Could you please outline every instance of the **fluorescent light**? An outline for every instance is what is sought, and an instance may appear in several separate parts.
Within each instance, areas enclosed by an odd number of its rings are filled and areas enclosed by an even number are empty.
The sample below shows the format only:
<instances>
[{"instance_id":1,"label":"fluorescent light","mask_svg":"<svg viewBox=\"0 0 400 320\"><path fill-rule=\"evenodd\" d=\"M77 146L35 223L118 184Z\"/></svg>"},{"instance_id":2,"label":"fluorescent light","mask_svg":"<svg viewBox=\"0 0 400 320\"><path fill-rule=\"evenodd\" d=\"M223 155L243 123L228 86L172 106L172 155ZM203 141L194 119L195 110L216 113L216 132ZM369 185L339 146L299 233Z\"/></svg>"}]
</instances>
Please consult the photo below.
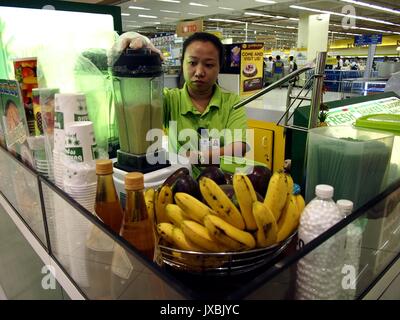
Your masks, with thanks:
<instances>
[{"instance_id":1,"label":"fluorescent light","mask_svg":"<svg viewBox=\"0 0 400 320\"><path fill-rule=\"evenodd\" d=\"M299 18L289 18L289 20L298 21L299 21Z\"/></svg>"},{"instance_id":2,"label":"fluorescent light","mask_svg":"<svg viewBox=\"0 0 400 320\"><path fill-rule=\"evenodd\" d=\"M204 7L208 7L208 5L203 4L194 2L190 2L189 5L194 6Z\"/></svg>"},{"instance_id":3,"label":"fluorescent light","mask_svg":"<svg viewBox=\"0 0 400 320\"><path fill-rule=\"evenodd\" d=\"M130 14L128 13L121 13L121 16L130 16Z\"/></svg>"},{"instance_id":4,"label":"fluorescent light","mask_svg":"<svg viewBox=\"0 0 400 320\"><path fill-rule=\"evenodd\" d=\"M151 10L151 9L143 7L134 6L130 6L127 8L135 10Z\"/></svg>"},{"instance_id":5,"label":"fluorescent light","mask_svg":"<svg viewBox=\"0 0 400 320\"><path fill-rule=\"evenodd\" d=\"M385 24L389 25L400 26L400 24L397 24L382 20L374 19L365 17L339 13L331 11L315 9L294 5L289 6L294 9L296 9L314 12L335 15L344 17L348 17L361 20L369 21L377 23Z\"/></svg>"},{"instance_id":6,"label":"fluorescent light","mask_svg":"<svg viewBox=\"0 0 400 320\"><path fill-rule=\"evenodd\" d=\"M164 17L164 19L168 20L172 20L176 21L178 19L169 17Z\"/></svg>"},{"instance_id":7,"label":"fluorescent light","mask_svg":"<svg viewBox=\"0 0 400 320\"><path fill-rule=\"evenodd\" d=\"M244 22L236 20L224 19L214 18L210 18L207 20L212 21L226 22L237 23L241 23L245 24L247 22Z\"/></svg>"},{"instance_id":8,"label":"fluorescent light","mask_svg":"<svg viewBox=\"0 0 400 320\"><path fill-rule=\"evenodd\" d=\"M276 2L277 1L267 0L255 0L255 2L263 3L270 4L275 4Z\"/></svg>"},{"instance_id":9,"label":"fluorescent light","mask_svg":"<svg viewBox=\"0 0 400 320\"><path fill-rule=\"evenodd\" d=\"M243 14L251 16L270 17L274 17L275 16L263 14L262 13L250 12L246 12Z\"/></svg>"},{"instance_id":10,"label":"fluorescent light","mask_svg":"<svg viewBox=\"0 0 400 320\"><path fill-rule=\"evenodd\" d=\"M178 14L182 12L167 10L160 10L161 12L170 13L174 13Z\"/></svg>"},{"instance_id":11,"label":"fluorescent light","mask_svg":"<svg viewBox=\"0 0 400 320\"><path fill-rule=\"evenodd\" d=\"M275 18L284 19L288 19L288 17L280 16L275 16Z\"/></svg>"},{"instance_id":12,"label":"fluorescent light","mask_svg":"<svg viewBox=\"0 0 400 320\"><path fill-rule=\"evenodd\" d=\"M148 18L155 19L159 18L157 16L145 15L139 14L138 16L144 18Z\"/></svg>"},{"instance_id":13,"label":"fluorescent light","mask_svg":"<svg viewBox=\"0 0 400 320\"><path fill-rule=\"evenodd\" d=\"M217 7L220 9L224 10L228 10L232 11L236 9L232 8L226 7Z\"/></svg>"},{"instance_id":14,"label":"fluorescent light","mask_svg":"<svg viewBox=\"0 0 400 320\"><path fill-rule=\"evenodd\" d=\"M130 28L141 28L141 26L139 25L128 25L125 27Z\"/></svg>"},{"instance_id":15,"label":"fluorescent light","mask_svg":"<svg viewBox=\"0 0 400 320\"><path fill-rule=\"evenodd\" d=\"M343 2L351 3L360 6L362 6L377 10L382 11L388 12L400 15L400 11L377 5L366 3L361 1L349 0L340 0Z\"/></svg>"},{"instance_id":16,"label":"fluorescent light","mask_svg":"<svg viewBox=\"0 0 400 320\"><path fill-rule=\"evenodd\" d=\"M179 3L182 1L176 0L156 0L159 1L164 2L175 3Z\"/></svg>"},{"instance_id":17,"label":"fluorescent light","mask_svg":"<svg viewBox=\"0 0 400 320\"><path fill-rule=\"evenodd\" d=\"M187 13L189 15L200 16L203 14L195 13L189 13L191 12Z\"/></svg>"},{"instance_id":18,"label":"fluorescent light","mask_svg":"<svg viewBox=\"0 0 400 320\"><path fill-rule=\"evenodd\" d=\"M162 24L160 22L146 21L143 23L148 24L153 24L151 25L156 24L157 25L158 24Z\"/></svg>"}]
</instances>

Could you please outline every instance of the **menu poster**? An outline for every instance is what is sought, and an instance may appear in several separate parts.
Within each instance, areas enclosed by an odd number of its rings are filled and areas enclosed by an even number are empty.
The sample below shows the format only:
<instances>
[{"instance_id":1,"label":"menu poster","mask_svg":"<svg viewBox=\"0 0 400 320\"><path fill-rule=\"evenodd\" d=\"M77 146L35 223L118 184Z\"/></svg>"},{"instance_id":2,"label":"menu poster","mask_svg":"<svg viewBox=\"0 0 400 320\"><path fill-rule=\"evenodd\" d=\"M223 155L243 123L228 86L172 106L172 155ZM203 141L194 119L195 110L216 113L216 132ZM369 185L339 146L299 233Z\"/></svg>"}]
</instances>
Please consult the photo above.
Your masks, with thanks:
<instances>
[{"instance_id":1,"label":"menu poster","mask_svg":"<svg viewBox=\"0 0 400 320\"><path fill-rule=\"evenodd\" d=\"M254 94L254 93L263 88L263 76L264 70L263 65L264 61L263 57L264 51L264 47L263 43L245 43L241 45L240 84L240 95L242 96Z\"/></svg>"},{"instance_id":2,"label":"menu poster","mask_svg":"<svg viewBox=\"0 0 400 320\"><path fill-rule=\"evenodd\" d=\"M32 167L34 167L34 162L32 152L28 147L27 138L29 134L23 102L19 85L17 81L9 80L0 80L0 114L2 127L4 132L7 149L16 156L21 158L26 163Z\"/></svg>"}]
</instances>

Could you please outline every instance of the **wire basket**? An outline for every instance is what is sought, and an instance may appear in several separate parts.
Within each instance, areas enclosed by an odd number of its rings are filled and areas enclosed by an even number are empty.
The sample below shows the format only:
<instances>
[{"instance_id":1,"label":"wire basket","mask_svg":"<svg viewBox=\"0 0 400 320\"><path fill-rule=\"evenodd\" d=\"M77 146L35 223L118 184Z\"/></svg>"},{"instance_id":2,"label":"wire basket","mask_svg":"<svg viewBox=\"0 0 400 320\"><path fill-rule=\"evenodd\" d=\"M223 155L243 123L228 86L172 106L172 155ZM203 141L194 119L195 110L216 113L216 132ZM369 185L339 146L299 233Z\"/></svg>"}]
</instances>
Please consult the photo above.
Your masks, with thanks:
<instances>
[{"instance_id":1,"label":"wire basket","mask_svg":"<svg viewBox=\"0 0 400 320\"><path fill-rule=\"evenodd\" d=\"M232 275L244 273L258 268L267 263L280 254L289 244L298 231L296 231L285 240L277 244L267 247L238 252L222 252L216 253L187 251L168 247L163 245L159 245L160 256L161 264L165 264L177 270L198 274L219 275Z\"/></svg>"}]
</instances>

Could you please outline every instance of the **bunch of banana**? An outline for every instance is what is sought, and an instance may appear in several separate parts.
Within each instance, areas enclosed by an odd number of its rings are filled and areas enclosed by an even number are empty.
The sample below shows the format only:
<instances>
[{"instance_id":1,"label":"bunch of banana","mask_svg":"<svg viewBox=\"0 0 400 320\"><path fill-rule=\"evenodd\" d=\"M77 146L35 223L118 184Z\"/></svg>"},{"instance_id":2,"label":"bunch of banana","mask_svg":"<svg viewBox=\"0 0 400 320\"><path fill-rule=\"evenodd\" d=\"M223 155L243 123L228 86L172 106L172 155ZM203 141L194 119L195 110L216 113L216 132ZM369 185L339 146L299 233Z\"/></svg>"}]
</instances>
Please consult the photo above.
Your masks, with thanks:
<instances>
[{"instance_id":1,"label":"bunch of banana","mask_svg":"<svg viewBox=\"0 0 400 320\"><path fill-rule=\"evenodd\" d=\"M267 247L284 240L296 229L299 223L300 215L305 205L304 200L300 195L292 195L293 181L290 175L279 170L271 177L264 202L257 201L257 195L250 180L246 175L238 173L233 176L233 187L238 204L237 208L218 184L206 177L201 178L199 184L202 195L206 203L200 201L189 194L177 192L173 200L170 187L164 185L159 192L155 192L154 204L157 221L157 231L159 236L174 247L180 249L199 252L224 252L248 250L258 247ZM151 201L146 200L146 204L151 208ZM147 198L151 199L150 190Z\"/></svg>"},{"instance_id":2,"label":"bunch of banana","mask_svg":"<svg viewBox=\"0 0 400 320\"><path fill-rule=\"evenodd\" d=\"M225 221L237 228L241 230L245 229L245 223L243 218L240 212L237 208L220 187L211 179L206 177L201 177L199 184L201 193L203 197L210 207L215 211L217 215Z\"/></svg>"},{"instance_id":3,"label":"bunch of banana","mask_svg":"<svg viewBox=\"0 0 400 320\"><path fill-rule=\"evenodd\" d=\"M255 219L253 215L253 209L252 207L254 202L257 201L257 196L252 184L250 180L247 176L248 175L236 173L233 177L233 186L236 198L239 204L241 213L243 217L245 224L246 230L257 230L257 225Z\"/></svg>"},{"instance_id":4,"label":"bunch of banana","mask_svg":"<svg viewBox=\"0 0 400 320\"><path fill-rule=\"evenodd\" d=\"M154 202L155 190L152 188L148 188L145 192L144 197L145 195L145 201L147 210L149 217L152 222L153 225L155 220L154 215Z\"/></svg>"},{"instance_id":5,"label":"bunch of banana","mask_svg":"<svg viewBox=\"0 0 400 320\"><path fill-rule=\"evenodd\" d=\"M169 222L166 214L166 206L173 203L173 193L170 186L166 185L163 185L160 190L155 191L154 201L155 210L155 214L157 223L165 222Z\"/></svg>"},{"instance_id":6,"label":"bunch of banana","mask_svg":"<svg viewBox=\"0 0 400 320\"><path fill-rule=\"evenodd\" d=\"M272 176L269 183L266 195L264 200L264 204L271 210L274 216L276 221L278 221L282 213L285 206L289 200L289 196L292 194L293 186L293 181L290 175L286 173L282 170L277 170Z\"/></svg>"}]
</instances>

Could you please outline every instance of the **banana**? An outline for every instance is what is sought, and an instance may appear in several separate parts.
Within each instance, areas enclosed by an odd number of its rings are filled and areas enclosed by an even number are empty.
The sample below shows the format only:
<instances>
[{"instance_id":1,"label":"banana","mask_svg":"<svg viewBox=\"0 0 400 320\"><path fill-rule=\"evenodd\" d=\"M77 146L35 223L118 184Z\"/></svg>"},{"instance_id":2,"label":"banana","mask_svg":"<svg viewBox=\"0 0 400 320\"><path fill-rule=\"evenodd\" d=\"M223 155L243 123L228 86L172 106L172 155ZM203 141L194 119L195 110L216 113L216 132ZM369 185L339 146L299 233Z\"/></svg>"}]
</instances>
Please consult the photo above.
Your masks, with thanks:
<instances>
[{"instance_id":1,"label":"banana","mask_svg":"<svg viewBox=\"0 0 400 320\"><path fill-rule=\"evenodd\" d=\"M152 225L154 222L154 200L155 190L152 188L150 188L145 191L145 201L149 217L152 222Z\"/></svg>"},{"instance_id":2,"label":"banana","mask_svg":"<svg viewBox=\"0 0 400 320\"><path fill-rule=\"evenodd\" d=\"M245 246L239 242L226 235L224 231L211 222L209 219L205 218L204 220L204 224L207 229L210 236L213 239L217 242L220 243L226 247L230 251L240 251L245 249Z\"/></svg>"},{"instance_id":3,"label":"banana","mask_svg":"<svg viewBox=\"0 0 400 320\"><path fill-rule=\"evenodd\" d=\"M210 225L214 225L213 232L215 232L215 229L229 237L238 242L246 249L253 249L256 245L255 239L253 237L250 233L239 229L223 220L223 219L217 216L213 215L207 215L204 220L206 226L208 230L212 229ZM215 233L209 235L217 237Z\"/></svg>"},{"instance_id":4,"label":"banana","mask_svg":"<svg viewBox=\"0 0 400 320\"><path fill-rule=\"evenodd\" d=\"M216 214L213 210L203 203L187 193L177 192L175 195L175 201L178 206L184 211L186 219L191 219L196 221L203 224L204 217L209 214Z\"/></svg>"},{"instance_id":5,"label":"banana","mask_svg":"<svg viewBox=\"0 0 400 320\"><path fill-rule=\"evenodd\" d=\"M278 228L273 214L267 206L260 202L257 201L253 203L253 212L255 220L257 224L258 229L256 234L257 240L257 247L266 247L275 244L277 239Z\"/></svg>"},{"instance_id":6,"label":"banana","mask_svg":"<svg viewBox=\"0 0 400 320\"><path fill-rule=\"evenodd\" d=\"M278 230L277 241L280 242L286 239L297 227L299 223L300 218L300 214L294 197L291 193L290 197L289 202L285 207L281 216L278 222Z\"/></svg>"},{"instance_id":7,"label":"banana","mask_svg":"<svg viewBox=\"0 0 400 320\"><path fill-rule=\"evenodd\" d=\"M166 209L166 214L170 222L174 225L178 227L180 227L182 222L184 221L185 214L181 208L178 205L174 204L167 204Z\"/></svg>"},{"instance_id":8,"label":"banana","mask_svg":"<svg viewBox=\"0 0 400 320\"><path fill-rule=\"evenodd\" d=\"M167 219L165 208L167 204L169 204L173 203L173 194L171 188L166 185L162 187L161 188L158 193L156 193L157 196L155 202L155 211L156 215L157 223L166 222L168 222L168 217Z\"/></svg>"},{"instance_id":9,"label":"banana","mask_svg":"<svg viewBox=\"0 0 400 320\"><path fill-rule=\"evenodd\" d=\"M193 251L200 252L205 250L201 248L188 239L180 228L174 226L172 236L173 234L173 242L178 249L190 251Z\"/></svg>"},{"instance_id":10,"label":"banana","mask_svg":"<svg viewBox=\"0 0 400 320\"><path fill-rule=\"evenodd\" d=\"M202 177L199 182L201 194L202 194L205 200L209 205L216 213L219 217L233 226L239 229L244 230L245 224L243 218L240 212L220 187L211 179L206 177Z\"/></svg>"},{"instance_id":11,"label":"banana","mask_svg":"<svg viewBox=\"0 0 400 320\"><path fill-rule=\"evenodd\" d=\"M274 172L269 182L267 192L264 200L264 204L271 210L274 215L276 221L278 221L284 207L287 201L288 195L288 175L283 172L283 169L278 171ZM289 194L293 193L291 190Z\"/></svg>"},{"instance_id":12,"label":"banana","mask_svg":"<svg viewBox=\"0 0 400 320\"><path fill-rule=\"evenodd\" d=\"M240 174L236 173L233 178L233 187L235 192L236 198L239 204L240 208L247 230L257 230L257 225L255 219L253 215L252 205L254 201L257 201L257 196L253 186L249 178L244 174Z\"/></svg>"},{"instance_id":13,"label":"banana","mask_svg":"<svg viewBox=\"0 0 400 320\"><path fill-rule=\"evenodd\" d=\"M161 238L168 242L169 243L173 244L174 243L173 236L173 229L176 227L170 223L158 223L157 226L157 231Z\"/></svg>"},{"instance_id":14,"label":"banana","mask_svg":"<svg viewBox=\"0 0 400 320\"><path fill-rule=\"evenodd\" d=\"M189 220L184 220L181 225L181 228L187 239L188 239L195 244L208 251L215 252L225 252L227 248L212 239L209 234L206 228L202 225L196 222Z\"/></svg>"},{"instance_id":15,"label":"banana","mask_svg":"<svg viewBox=\"0 0 400 320\"><path fill-rule=\"evenodd\" d=\"M305 203L304 199L301 194L298 194L294 196L296 201L297 206L300 216L303 211L305 207Z\"/></svg>"}]
</instances>

